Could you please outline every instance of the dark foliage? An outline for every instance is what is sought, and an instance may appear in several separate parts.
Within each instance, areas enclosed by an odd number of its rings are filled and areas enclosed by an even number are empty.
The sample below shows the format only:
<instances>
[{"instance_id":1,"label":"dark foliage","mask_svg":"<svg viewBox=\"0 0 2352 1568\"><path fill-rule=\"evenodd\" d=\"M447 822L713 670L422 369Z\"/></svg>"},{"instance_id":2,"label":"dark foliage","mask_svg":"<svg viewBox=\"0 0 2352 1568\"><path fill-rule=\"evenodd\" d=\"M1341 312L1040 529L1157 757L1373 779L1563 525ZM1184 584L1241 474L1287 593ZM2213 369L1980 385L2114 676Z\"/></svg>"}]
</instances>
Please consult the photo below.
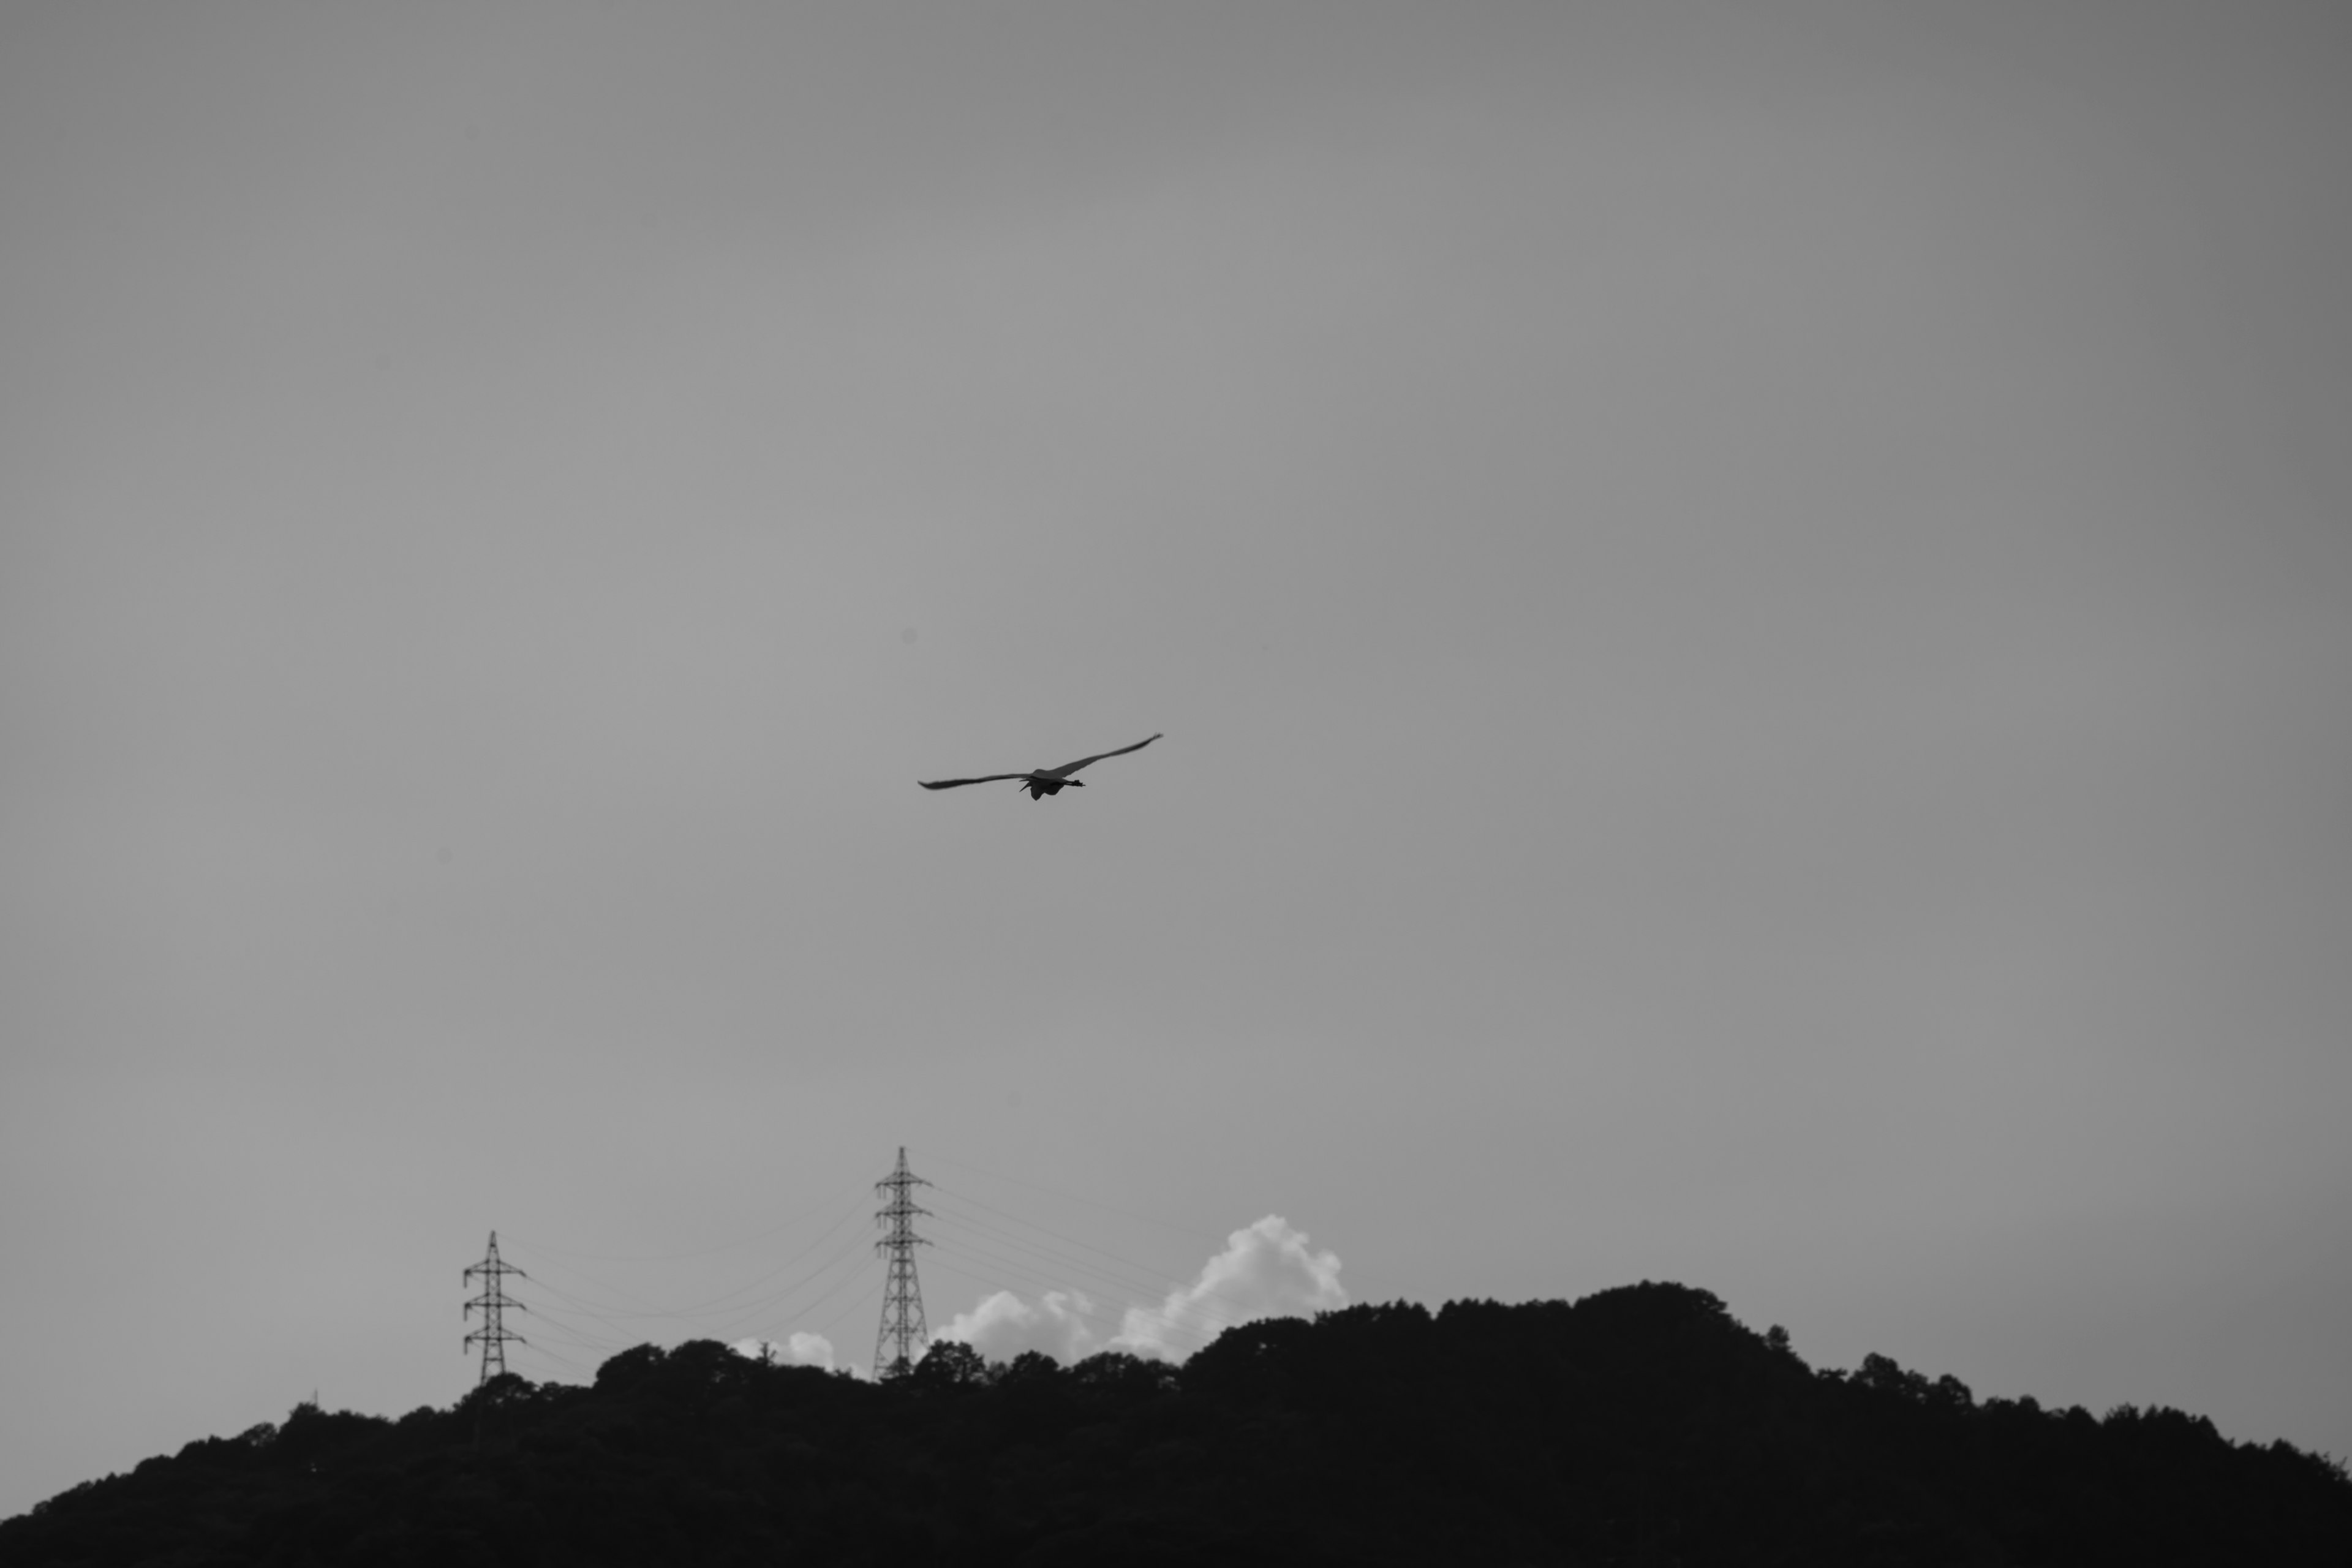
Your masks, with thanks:
<instances>
[{"instance_id":1,"label":"dark foliage","mask_svg":"<svg viewBox=\"0 0 2352 1568\"><path fill-rule=\"evenodd\" d=\"M1034 1354L991 1366L962 1346L939 1346L907 1377L885 1385L745 1359L711 1342L635 1349L605 1362L589 1388L498 1378L455 1405L392 1420L298 1405L283 1425L197 1442L0 1522L0 1565L567 1564L1371 1563L1891 1564L2352 1563L2352 1486L2340 1465L2286 1446L2232 1445L2203 1419L2170 1410L2045 1411L2031 1401L1979 1401L1955 1378L1930 1379L1874 1354L1853 1373L1809 1371L1780 1331L1754 1335L1704 1290L1646 1283L1567 1303L1367 1306L1231 1330L1181 1369L1110 1353L1066 1368Z\"/></svg>"}]
</instances>

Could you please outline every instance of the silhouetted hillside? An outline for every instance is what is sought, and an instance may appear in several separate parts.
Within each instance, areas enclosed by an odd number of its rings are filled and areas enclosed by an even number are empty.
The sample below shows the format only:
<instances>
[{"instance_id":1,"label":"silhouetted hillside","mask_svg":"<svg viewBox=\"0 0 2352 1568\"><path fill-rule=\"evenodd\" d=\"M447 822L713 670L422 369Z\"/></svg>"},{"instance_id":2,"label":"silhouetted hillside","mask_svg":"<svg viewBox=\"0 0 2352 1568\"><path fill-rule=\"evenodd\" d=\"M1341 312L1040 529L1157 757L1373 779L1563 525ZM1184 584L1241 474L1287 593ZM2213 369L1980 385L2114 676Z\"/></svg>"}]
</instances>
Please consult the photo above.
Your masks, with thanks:
<instances>
[{"instance_id":1,"label":"silhouetted hillside","mask_svg":"<svg viewBox=\"0 0 2352 1568\"><path fill-rule=\"evenodd\" d=\"M396 1421L299 1405L283 1426L197 1442L0 1522L0 1563L163 1564L981 1563L1129 1564L1185 1562L1865 1564L2352 1563L2352 1487L2340 1465L2284 1445L2232 1445L2203 1419L2169 1410L2044 1411L2029 1400L1977 1402L1956 1379L1932 1381L1874 1355L1856 1373L1812 1373L1773 1334L1752 1334L1706 1291L1645 1283L1570 1302L1369 1306L1229 1331L1181 1369L1111 1353L1065 1369L1035 1354L991 1367L962 1345L939 1346L908 1378L886 1385L747 1360L711 1342L636 1349L605 1362L591 1388L499 1379L446 1411L422 1408Z\"/></svg>"}]
</instances>

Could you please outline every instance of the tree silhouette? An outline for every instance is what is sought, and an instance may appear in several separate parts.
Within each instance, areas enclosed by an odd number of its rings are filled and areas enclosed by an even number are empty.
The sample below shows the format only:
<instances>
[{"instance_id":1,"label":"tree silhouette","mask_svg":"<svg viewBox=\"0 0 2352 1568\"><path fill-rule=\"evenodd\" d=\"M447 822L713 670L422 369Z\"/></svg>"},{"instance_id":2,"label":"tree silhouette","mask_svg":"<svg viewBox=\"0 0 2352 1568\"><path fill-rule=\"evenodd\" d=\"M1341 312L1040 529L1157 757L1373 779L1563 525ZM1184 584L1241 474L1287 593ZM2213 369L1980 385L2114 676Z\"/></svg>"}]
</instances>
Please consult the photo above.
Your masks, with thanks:
<instances>
[{"instance_id":1,"label":"tree silhouette","mask_svg":"<svg viewBox=\"0 0 2352 1568\"><path fill-rule=\"evenodd\" d=\"M978 1351L961 1341L934 1341L908 1375L913 1386L929 1391L980 1387L989 1381L989 1367Z\"/></svg>"},{"instance_id":2,"label":"tree silhouette","mask_svg":"<svg viewBox=\"0 0 2352 1568\"><path fill-rule=\"evenodd\" d=\"M1327 1563L2081 1564L2190 1562L2329 1566L2352 1563L2352 1486L2340 1465L2287 1445L2231 1444L2201 1417L2157 1407L2048 1410L2030 1399L1988 1399L1874 1353L1851 1373L1808 1370L1782 1333L1752 1333L1705 1290L1647 1281L1570 1302L1370 1305L1229 1330L1181 1366L1118 1352L1065 1366L1034 1352L992 1365L965 1343L936 1342L907 1377L876 1383L740 1356L713 1341L635 1348L608 1359L587 1387L495 1378L445 1410L421 1408L395 1420L298 1405L283 1423L199 1441L0 1521L0 1563L645 1563L1284 1561Z\"/></svg>"}]
</instances>

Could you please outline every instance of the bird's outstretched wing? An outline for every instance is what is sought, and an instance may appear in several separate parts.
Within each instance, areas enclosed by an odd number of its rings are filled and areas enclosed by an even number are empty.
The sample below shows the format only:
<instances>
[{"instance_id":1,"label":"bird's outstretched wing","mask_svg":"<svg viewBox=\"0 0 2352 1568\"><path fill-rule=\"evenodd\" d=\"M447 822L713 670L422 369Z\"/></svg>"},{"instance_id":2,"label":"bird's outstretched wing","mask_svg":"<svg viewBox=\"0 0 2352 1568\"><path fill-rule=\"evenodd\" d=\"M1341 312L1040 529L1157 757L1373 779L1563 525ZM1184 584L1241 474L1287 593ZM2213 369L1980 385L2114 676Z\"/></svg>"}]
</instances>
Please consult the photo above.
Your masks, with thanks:
<instances>
[{"instance_id":1,"label":"bird's outstretched wing","mask_svg":"<svg viewBox=\"0 0 2352 1568\"><path fill-rule=\"evenodd\" d=\"M1012 779L1027 779L1034 776L1024 772L970 778L950 779L927 782L918 781L921 787L930 790L938 790L970 784Z\"/></svg>"},{"instance_id":2,"label":"bird's outstretched wing","mask_svg":"<svg viewBox=\"0 0 2352 1568\"><path fill-rule=\"evenodd\" d=\"M1161 737L1161 733L1156 732L1152 736L1129 746L1083 758L1044 772L1048 777L1066 778L1095 762L1139 750Z\"/></svg>"}]
</instances>

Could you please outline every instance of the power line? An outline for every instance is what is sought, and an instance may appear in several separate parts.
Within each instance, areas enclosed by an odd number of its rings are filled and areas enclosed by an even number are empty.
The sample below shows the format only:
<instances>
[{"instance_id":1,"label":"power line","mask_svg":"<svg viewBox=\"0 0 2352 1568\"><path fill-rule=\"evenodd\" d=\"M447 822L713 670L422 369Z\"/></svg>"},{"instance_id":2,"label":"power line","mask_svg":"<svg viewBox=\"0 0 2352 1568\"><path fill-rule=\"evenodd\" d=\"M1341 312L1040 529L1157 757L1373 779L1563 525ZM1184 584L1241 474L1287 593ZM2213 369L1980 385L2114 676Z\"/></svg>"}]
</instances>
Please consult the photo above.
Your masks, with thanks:
<instances>
[{"instance_id":1,"label":"power line","mask_svg":"<svg viewBox=\"0 0 2352 1568\"><path fill-rule=\"evenodd\" d=\"M945 1156L931 1154L928 1159L994 1180L1010 1183L1054 1197L1218 1244L1221 1249L1232 1244L1232 1235L1209 1232L1070 1193L1030 1180L990 1171ZM1349 1265L1352 1279L1376 1288L1395 1290L1402 1296L1410 1294L1410 1287L1394 1278L1367 1273L1358 1266ZM1044 1230L1026 1220L1019 1222Z\"/></svg>"},{"instance_id":2,"label":"power line","mask_svg":"<svg viewBox=\"0 0 2352 1568\"><path fill-rule=\"evenodd\" d=\"M614 1317L692 1319L749 1292L759 1290L779 1278L856 1217L857 1210L854 1205L845 1210L834 1224L779 1266L750 1282L716 1296L682 1307L666 1306L573 1267L558 1264L542 1264L648 1309L641 1311L626 1311L616 1309L596 1309L595 1316ZM799 1216L803 1220L825 1211L831 1205L821 1205ZM741 1309L740 1303L712 1315L732 1314ZM754 1313L761 1310L761 1303L754 1303L751 1309ZM695 1257L702 1254L683 1254L679 1257Z\"/></svg>"},{"instance_id":3,"label":"power line","mask_svg":"<svg viewBox=\"0 0 2352 1568\"><path fill-rule=\"evenodd\" d=\"M1199 1238L1223 1243L1227 1237L1118 1207L1020 1178L1004 1175L942 1156L932 1156L940 1162L992 1179L1024 1186L1047 1194Z\"/></svg>"},{"instance_id":4,"label":"power line","mask_svg":"<svg viewBox=\"0 0 2352 1568\"><path fill-rule=\"evenodd\" d=\"M744 1324L772 1314L793 1297L817 1284L866 1245L853 1234L821 1262L804 1271L788 1286L748 1301L732 1300L782 1278L858 1216L858 1210L852 1209L763 1279L687 1307L663 1307L646 1297L566 1265L542 1264L640 1306L625 1307L585 1298L540 1277L534 1282L606 1330L632 1335L646 1320L672 1320L716 1338L731 1338ZM802 1310L811 1310L833 1297L852 1275L837 1279ZM595 1331L574 1325L575 1332L593 1339ZM608 1343L598 1347L609 1354L615 1347Z\"/></svg>"},{"instance_id":5,"label":"power line","mask_svg":"<svg viewBox=\"0 0 2352 1568\"><path fill-rule=\"evenodd\" d=\"M591 1371L543 1344L534 1343L526 1348L534 1355L551 1360L576 1376L586 1378L593 1377Z\"/></svg>"},{"instance_id":6,"label":"power line","mask_svg":"<svg viewBox=\"0 0 2352 1568\"><path fill-rule=\"evenodd\" d=\"M958 1245L966 1249L963 1255L972 1261L992 1264L1002 1269L1026 1276L1030 1284L1037 1288L1061 1291L1078 1290L1130 1305L1141 1305L1135 1297L1154 1295L1091 1270L1073 1267L1030 1251L1024 1256L1009 1256L986 1242L1012 1243L992 1234L982 1233L986 1239L960 1236L945 1245Z\"/></svg>"},{"instance_id":7,"label":"power line","mask_svg":"<svg viewBox=\"0 0 2352 1568\"><path fill-rule=\"evenodd\" d=\"M946 1212L955 1221L1065 1268L1091 1273L1099 1279L1117 1281L1122 1289L1157 1294L1174 1288L1150 1266L1032 1225L1028 1227L1108 1259L1119 1267L1114 1270L1050 1246L1028 1240L949 1207Z\"/></svg>"},{"instance_id":8,"label":"power line","mask_svg":"<svg viewBox=\"0 0 2352 1568\"><path fill-rule=\"evenodd\" d=\"M872 1284L856 1300L850 1302L816 1331L820 1338L826 1338L826 1331L837 1324L844 1319L863 1308L885 1281L877 1280Z\"/></svg>"},{"instance_id":9,"label":"power line","mask_svg":"<svg viewBox=\"0 0 2352 1568\"><path fill-rule=\"evenodd\" d=\"M964 1215L956 1215L957 1225L971 1229L971 1242L981 1254L1017 1268L1023 1266L1000 1257L992 1247L980 1246L980 1238L1012 1249L1033 1262L1033 1271L1047 1278L1055 1289L1066 1288L1074 1277L1113 1298L1127 1300L1131 1305L1162 1305L1170 1296L1183 1292L1189 1287L1163 1277L1157 1279L1124 1274L1028 1240ZM1143 1276L1150 1267L1119 1258L1119 1263Z\"/></svg>"},{"instance_id":10,"label":"power line","mask_svg":"<svg viewBox=\"0 0 2352 1568\"><path fill-rule=\"evenodd\" d=\"M782 1222L743 1238L696 1250L658 1255L610 1255L588 1253L558 1247L520 1237L510 1237L510 1241L523 1244L528 1251L548 1252L558 1256L608 1262L668 1262L701 1258L751 1245L790 1229L846 1198L865 1190L862 1182L858 1186L816 1205Z\"/></svg>"},{"instance_id":11,"label":"power line","mask_svg":"<svg viewBox=\"0 0 2352 1568\"><path fill-rule=\"evenodd\" d=\"M940 1266L985 1289L1003 1289L1008 1274L1013 1282L1036 1292L1041 1303L1046 1295L1077 1296L1087 1310L1076 1310L1075 1305L1064 1308L1101 1335L1100 1349L1116 1349L1125 1331L1129 1314L1118 1310L1116 1303L1105 1302L1023 1268L994 1259L971 1257L943 1243L939 1251ZM1139 1309L1161 1336L1173 1338L1195 1350L1230 1325L1190 1322L1160 1316L1161 1308Z\"/></svg>"},{"instance_id":12,"label":"power line","mask_svg":"<svg viewBox=\"0 0 2352 1568\"><path fill-rule=\"evenodd\" d=\"M857 1277L862 1263L837 1277L825 1289L804 1303L777 1316L772 1316L788 1300L814 1284L860 1250L860 1239L853 1237L849 1243L804 1276L789 1289L758 1304L754 1310L731 1320L725 1331L730 1332L759 1317L769 1317L769 1328L761 1330L756 1337L768 1338L775 1327L783 1326L790 1317L814 1312L821 1304L831 1300L849 1280Z\"/></svg>"}]
</instances>

